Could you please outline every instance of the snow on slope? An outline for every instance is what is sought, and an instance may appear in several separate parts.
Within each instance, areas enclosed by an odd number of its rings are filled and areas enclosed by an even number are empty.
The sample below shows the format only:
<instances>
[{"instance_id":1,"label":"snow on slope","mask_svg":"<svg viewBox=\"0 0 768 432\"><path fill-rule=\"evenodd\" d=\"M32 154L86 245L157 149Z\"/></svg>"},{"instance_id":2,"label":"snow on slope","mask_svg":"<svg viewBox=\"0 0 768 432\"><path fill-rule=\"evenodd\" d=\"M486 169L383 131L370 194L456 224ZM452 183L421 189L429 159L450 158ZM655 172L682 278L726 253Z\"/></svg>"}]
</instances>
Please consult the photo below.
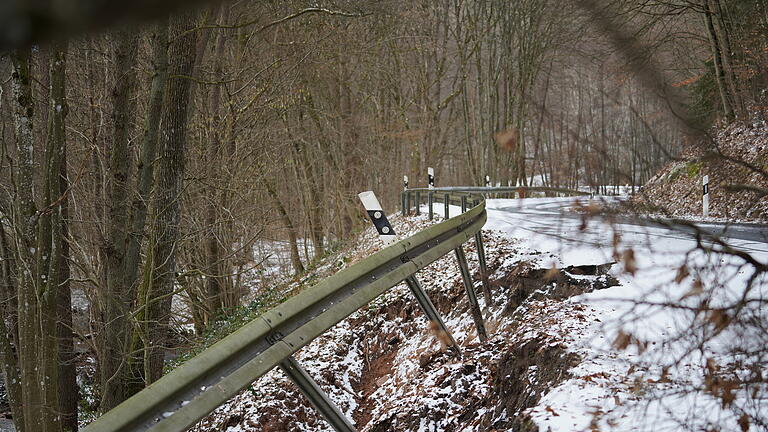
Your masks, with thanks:
<instances>
[{"instance_id":1,"label":"snow on slope","mask_svg":"<svg viewBox=\"0 0 768 432\"><path fill-rule=\"evenodd\" d=\"M743 388L733 390L735 401L724 407L722 393L698 391L705 381L712 379L711 368L733 365L734 333L725 332L699 350L688 351L700 340L679 339L693 320L690 310L671 310L650 304L667 300L694 305L700 298L691 292L691 276L675 281L680 264L688 259L691 274L708 286L717 287L721 295L711 301L727 302L743 284L748 272L731 258L695 252L692 241L664 230L590 223L585 231L579 218L559 217L561 207L570 205L571 199L531 199L522 201L488 200L489 219L484 234L492 281L492 302L481 301L491 339L483 345L478 342L453 255L448 255L417 275L441 312L461 347L461 358L443 349L404 286L398 286L320 337L298 353L297 358L361 431L469 431L685 430L691 427L715 430L759 430L752 421L743 429L745 412L757 419L764 417L762 403ZM199 424L195 431L330 431L281 372L272 371ZM610 272L622 285L569 298L546 278L536 280L537 269L613 262L615 245L623 257L630 248L634 253L636 270L616 264ZM372 229L336 265L351 265L381 246ZM430 223L423 217L391 218L401 236L415 232ZM604 282L605 277L562 272L572 284ZM765 245L742 242L738 245L766 261ZM477 269L473 242L464 245L472 270ZM763 365L742 363L742 374ZM766 295L764 278L753 296Z\"/></svg>"},{"instance_id":2,"label":"snow on slope","mask_svg":"<svg viewBox=\"0 0 768 432\"><path fill-rule=\"evenodd\" d=\"M764 171L768 170L768 125L763 119L750 122L737 121L723 127L713 129L713 144L726 156L742 163L731 162L716 155L715 149L706 144L691 147L665 166L641 188L640 192L631 199L640 209L650 204L655 212L663 209L676 217L701 220L702 216L701 194L703 176L708 174L710 185L710 220L727 222L744 221L768 222L768 197L752 192L742 191L736 192L727 190L730 185L748 185L764 188L768 187L768 178L742 164L743 162Z\"/></svg>"},{"instance_id":3,"label":"snow on slope","mask_svg":"<svg viewBox=\"0 0 768 432\"><path fill-rule=\"evenodd\" d=\"M755 424L768 418L762 372L754 386L744 384L756 370L765 370L766 362L761 357L733 354L749 352L748 342L766 342L765 334L755 337L753 328L734 323L717 336L695 311L709 291L713 295L707 299L711 307L724 306L739 300L752 273L741 259L722 254L706 253L696 248L694 239L662 229L591 222L585 231L580 231L581 219L553 216L553 209L564 206L566 199L527 200L519 213L502 211L510 202L489 202L489 227L525 240L521 246L555 254L559 265L604 259L614 254L614 232L620 237L619 251L632 249L636 261L634 275L614 268L613 273L621 282L620 286L583 295L571 300L590 307L593 323L568 346L585 360L570 372L575 376L548 393L536 408L528 411L542 430L565 431L589 430L594 427L604 430L766 430ZM768 261L768 247L764 244L734 240L729 243L764 263ZM751 298L762 300L768 293L768 280L761 274L755 282ZM765 313L758 308L742 313L765 322ZM623 345L631 340L635 342L625 350L616 350L614 344ZM729 384L710 385L714 376ZM690 276L684 276L679 270L684 263ZM679 307L664 307L665 302Z\"/></svg>"}]
</instances>

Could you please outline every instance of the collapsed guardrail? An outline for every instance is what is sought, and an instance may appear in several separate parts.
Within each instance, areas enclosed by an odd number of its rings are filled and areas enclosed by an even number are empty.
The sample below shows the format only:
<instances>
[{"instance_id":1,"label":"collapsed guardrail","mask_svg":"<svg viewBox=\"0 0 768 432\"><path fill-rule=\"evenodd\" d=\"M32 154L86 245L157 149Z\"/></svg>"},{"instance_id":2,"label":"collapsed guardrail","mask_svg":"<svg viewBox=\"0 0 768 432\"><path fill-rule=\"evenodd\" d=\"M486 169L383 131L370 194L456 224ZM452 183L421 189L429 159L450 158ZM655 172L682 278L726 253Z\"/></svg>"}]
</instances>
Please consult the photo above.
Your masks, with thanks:
<instances>
[{"instance_id":1,"label":"collapsed guardrail","mask_svg":"<svg viewBox=\"0 0 768 432\"><path fill-rule=\"evenodd\" d=\"M437 310L415 277L416 272L454 250L469 301L471 314L481 341L487 338L482 315L462 245L472 237L476 240L483 293L487 301L490 295L484 250L480 231L487 218L483 194L513 192L520 188L493 188L463 187L457 188L407 189L402 194L403 215L410 214L411 193L415 194L416 214L419 214L420 193L427 192L430 218L432 218L434 197L444 198L447 219L451 203L462 205L462 213L397 242L291 298L257 318L174 370L84 428L82 432L181 432L191 427L229 399L243 390L274 367L280 367L336 431L353 432L354 428L291 355L356 311L401 282L405 281L424 313L445 335L450 347L458 352L458 347ZM572 194L584 194L578 191L550 188L526 188L531 191ZM473 199L474 207L467 211L468 199Z\"/></svg>"},{"instance_id":2,"label":"collapsed guardrail","mask_svg":"<svg viewBox=\"0 0 768 432\"><path fill-rule=\"evenodd\" d=\"M83 432L125 432L132 431L177 432L186 430L274 367L280 366L336 430L354 430L306 373L290 356L327 330L402 281L406 281L430 319L440 318L414 277L415 273L453 250L457 256L468 293L472 293L471 303L478 304L461 244L479 233L487 218L484 203L480 203L469 211L423 230L388 247L322 281L262 315L177 368L86 427ZM482 324L478 306L472 316ZM485 337L485 330L478 327L481 338Z\"/></svg>"}]
</instances>

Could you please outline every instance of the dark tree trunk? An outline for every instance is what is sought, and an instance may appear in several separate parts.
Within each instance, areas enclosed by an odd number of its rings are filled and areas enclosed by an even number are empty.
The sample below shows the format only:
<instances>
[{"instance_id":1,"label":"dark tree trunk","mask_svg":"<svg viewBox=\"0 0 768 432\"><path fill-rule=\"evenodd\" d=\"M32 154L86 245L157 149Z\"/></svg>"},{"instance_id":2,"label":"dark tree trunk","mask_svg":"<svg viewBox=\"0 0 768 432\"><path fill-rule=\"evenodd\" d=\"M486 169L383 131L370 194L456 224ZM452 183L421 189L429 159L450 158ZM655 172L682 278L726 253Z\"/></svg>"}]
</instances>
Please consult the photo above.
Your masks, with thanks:
<instances>
[{"instance_id":1,"label":"dark tree trunk","mask_svg":"<svg viewBox=\"0 0 768 432\"><path fill-rule=\"evenodd\" d=\"M155 217L153 223L151 252L145 272L151 273L145 280L149 283L147 301L143 306L147 310L144 324L149 343L144 371L149 374L145 377L147 384L156 381L162 375L176 268L176 250L179 237L180 203L187 146L186 138L192 81L188 79L194 67L197 33L190 30L196 25L193 13L187 12L172 18L170 27L169 76L166 99L162 120L163 130L160 136L161 155L157 189L154 204Z\"/></svg>"},{"instance_id":2,"label":"dark tree trunk","mask_svg":"<svg viewBox=\"0 0 768 432\"><path fill-rule=\"evenodd\" d=\"M103 329L99 332L101 401L99 408L102 413L115 407L126 398L126 360L129 332L129 313L133 299L127 296L125 270L129 225L129 202L131 194L129 178L131 163L129 148L130 125L134 112L133 106L134 78L133 68L135 64L138 41L137 35L128 28L117 33L117 45L115 51L115 61L111 75L114 83L112 94L113 109L112 114L112 150L108 174L109 188L109 195L107 199L107 236L101 250L105 260L103 280L106 285L103 289L101 300L103 311Z\"/></svg>"}]
</instances>

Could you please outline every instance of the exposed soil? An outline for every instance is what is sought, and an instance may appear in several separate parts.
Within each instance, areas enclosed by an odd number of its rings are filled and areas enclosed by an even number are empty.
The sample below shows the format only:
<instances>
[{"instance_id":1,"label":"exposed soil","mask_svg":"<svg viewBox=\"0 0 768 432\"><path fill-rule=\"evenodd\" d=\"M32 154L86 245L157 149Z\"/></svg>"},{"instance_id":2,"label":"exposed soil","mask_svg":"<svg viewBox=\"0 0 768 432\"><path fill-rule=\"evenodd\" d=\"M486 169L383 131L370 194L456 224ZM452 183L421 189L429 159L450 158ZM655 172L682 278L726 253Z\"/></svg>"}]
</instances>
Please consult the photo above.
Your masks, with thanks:
<instances>
[{"instance_id":1,"label":"exposed soil","mask_svg":"<svg viewBox=\"0 0 768 432\"><path fill-rule=\"evenodd\" d=\"M531 340L506 338L501 333L484 346L474 343L462 347L463 355L460 360L443 350L424 353L418 358L421 370L437 370L451 363L460 362L462 366L447 373L436 383L439 387L460 380L462 375L471 375L482 371L489 372L484 378L491 389L484 397L456 392L455 402L461 405L457 427L445 427L444 432L463 430L467 425L474 425L481 431L537 431L536 426L525 413L526 409L536 406L542 396L553 387L570 378L569 370L579 362L578 355L568 352L563 345L539 338ZM527 319L526 314L515 316L514 312L523 304L540 300L563 300L573 296L617 285L616 279L607 274L613 263L557 269L541 269L523 261L501 278L492 281L492 288L496 293L505 292L505 315L514 315L510 319L520 322ZM371 422L371 415L368 411L373 408L370 402L363 403L356 419L363 430L373 432L418 430L424 419L442 415L439 409L429 405L408 407L406 412L398 412ZM391 359L396 353L391 348L373 361L364 375L361 390L367 396L392 373ZM484 350L500 353L495 359L483 355ZM449 294L440 299L441 306L452 301ZM462 291L459 285L448 291L452 294ZM575 313L580 310L577 305Z\"/></svg>"},{"instance_id":2,"label":"exposed soil","mask_svg":"<svg viewBox=\"0 0 768 432\"><path fill-rule=\"evenodd\" d=\"M572 296L616 285L617 281L606 273L613 263L557 269L541 268L525 259L538 260L535 255L518 255L514 242L492 233L484 233L489 259L491 301L482 310L491 339L480 344L471 316L463 284L453 255L440 259L418 274L419 279L459 344L460 353L445 348L404 285L394 289L331 330L297 354L297 358L342 410L351 416L359 432L409 432L421 430L438 430L442 432L478 431L536 431L527 413L552 388L569 378L569 371L579 360L579 356L565 349L568 337L589 325L584 305L564 300ZM228 425L241 432L279 431L328 431L328 427L288 380L278 373L270 373L252 387L234 398L197 426L196 431L227 430ZM467 242L465 249L471 268L478 269L473 242ZM476 288L482 299L479 276L474 274Z\"/></svg>"}]
</instances>

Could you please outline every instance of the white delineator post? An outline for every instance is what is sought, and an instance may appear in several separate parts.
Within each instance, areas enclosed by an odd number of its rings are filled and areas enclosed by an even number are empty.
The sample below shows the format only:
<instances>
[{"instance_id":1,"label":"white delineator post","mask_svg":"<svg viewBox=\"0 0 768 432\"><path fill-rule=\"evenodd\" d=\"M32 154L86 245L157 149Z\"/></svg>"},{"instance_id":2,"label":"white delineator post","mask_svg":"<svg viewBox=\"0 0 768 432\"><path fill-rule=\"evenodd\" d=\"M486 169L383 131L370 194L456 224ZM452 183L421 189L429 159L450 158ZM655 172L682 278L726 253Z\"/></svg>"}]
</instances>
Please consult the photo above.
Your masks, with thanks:
<instances>
[{"instance_id":1,"label":"white delineator post","mask_svg":"<svg viewBox=\"0 0 768 432\"><path fill-rule=\"evenodd\" d=\"M486 187L490 187L491 185L490 176L488 175L486 175L484 180L485 186Z\"/></svg>"},{"instance_id":2,"label":"white delineator post","mask_svg":"<svg viewBox=\"0 0 768 432\"><path fill-rule=\"evenodd\" d=\"M434 181L434 170L432 167L428 167L428 188L433 190L435 182Z\"/></svg>"},{"instance_id":3,"label":"white delineator post","mask_svg":"<svg viewBox=\"0 0 768 432\"><path fill-rule=\"evenodd\" d=\"M408 180L408 176L404 174L403 179L404 190L407 190L408 188L408 184L409 184Z\"/></svg>"},{"instance_id":4,"label":"white delineator post","mask_svg":"<svg viewBox=\"0 0 768 432\"><path fill-rule=\"evenodd\" d=\"M703 178L703 217L709 217L709 178L706 174Z\"/></svg>"},{"instance_id":5,"label":"white delineator post","mask_svg":"<svg viewBox=\"0 0 768 432\"><path fill-rule=\"evenodd\" d=\"M439 341L460 353L458 346L436 307L434 305L416 278L415 273L404 280L426 316L432 323L430 327L435 333ZM371 219L379 234L385 247L390 245L395 242L397 238L394 231L389 223L379 202L373 191L367 191L358 194L359 197Z\"/></svg>"},{"instance_id":6,"label":"white delineator post","mask_svg":"<svg viewBox=\"0 0 768 432\"><path fill-rule=\"evenodd\" d=\"M358 194L358 195L370 218L376 228L385 247L394 243L397 239L397 237L373 191L367 191Z\"/></svg>"}]
</instances>

